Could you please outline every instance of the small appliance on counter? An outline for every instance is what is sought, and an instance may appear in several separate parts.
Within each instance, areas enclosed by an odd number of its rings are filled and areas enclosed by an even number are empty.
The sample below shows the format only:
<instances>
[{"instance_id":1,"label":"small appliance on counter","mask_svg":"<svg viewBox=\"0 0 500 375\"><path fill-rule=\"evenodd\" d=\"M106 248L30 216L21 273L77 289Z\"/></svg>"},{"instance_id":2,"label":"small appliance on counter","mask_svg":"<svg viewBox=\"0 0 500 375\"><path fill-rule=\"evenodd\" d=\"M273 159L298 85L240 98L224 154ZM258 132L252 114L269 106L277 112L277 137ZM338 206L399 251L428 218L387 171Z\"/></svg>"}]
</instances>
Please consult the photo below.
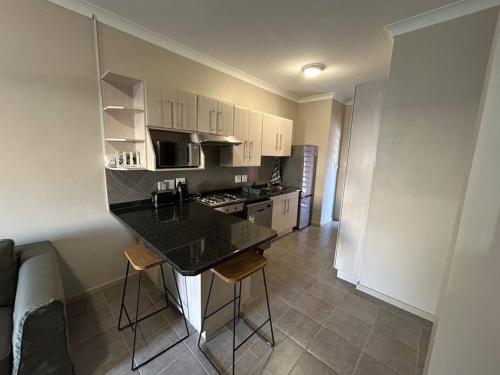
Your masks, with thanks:
<instances>
[{"instance_id":1,"label":"small appliance on counter","mask_svg":"<svg viewBox=\"0 0 500 375\"><path fill-rule=\"evenodd\" d=\"M159 190L152 192L151 196L151 200L155 208L158 208L171 205L177 204L181 204L189 200L189 196L187 184L179 182L176 189Z\"/></svg>"},{"instance_id":2,"label":"small appliance on counter","mask_svg":"<svg viewBox=\"0 0 500 375\"><path fill-rule=\"evenodd\" d=\"M177 197L177 203L181 204L188 201L189 199L188 189L187 184L179 182L176 189Z\"/></svg>"},{"instance_id":3,"label":"small appliance on counter","mask_svg":"<svg viewBox=\"0 0 500 375\"><path fill-rule=\"evenodd\" d=\"M152 192L151 197L152 202L155 208L158 208L175 204L176 202L176 191L174 190L166 190L164 191L156 191Z\"/></svg>"}]
</instances>

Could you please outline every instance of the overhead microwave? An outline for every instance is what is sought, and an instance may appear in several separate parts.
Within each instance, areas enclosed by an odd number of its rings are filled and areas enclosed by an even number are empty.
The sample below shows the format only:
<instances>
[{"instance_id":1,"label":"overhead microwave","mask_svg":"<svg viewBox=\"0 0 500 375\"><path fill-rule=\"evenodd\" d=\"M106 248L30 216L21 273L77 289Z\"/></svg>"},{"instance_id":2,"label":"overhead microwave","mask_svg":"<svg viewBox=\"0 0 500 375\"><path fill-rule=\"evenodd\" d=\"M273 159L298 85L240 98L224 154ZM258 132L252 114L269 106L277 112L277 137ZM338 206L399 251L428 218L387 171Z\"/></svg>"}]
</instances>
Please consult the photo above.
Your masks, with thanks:
<instances>
[{"instance_id":1,"label":"overhead microwave","mask_svg":"<svg viewBox=\"0 0 500 375\"><path fill-rule=\"evenodd\" d=\"M156 159L156 169L167 168L195 168L200 166L200 144L192 142L183 142L161 141L153 141L153 143Z\"/></svg>"}]
</instances>

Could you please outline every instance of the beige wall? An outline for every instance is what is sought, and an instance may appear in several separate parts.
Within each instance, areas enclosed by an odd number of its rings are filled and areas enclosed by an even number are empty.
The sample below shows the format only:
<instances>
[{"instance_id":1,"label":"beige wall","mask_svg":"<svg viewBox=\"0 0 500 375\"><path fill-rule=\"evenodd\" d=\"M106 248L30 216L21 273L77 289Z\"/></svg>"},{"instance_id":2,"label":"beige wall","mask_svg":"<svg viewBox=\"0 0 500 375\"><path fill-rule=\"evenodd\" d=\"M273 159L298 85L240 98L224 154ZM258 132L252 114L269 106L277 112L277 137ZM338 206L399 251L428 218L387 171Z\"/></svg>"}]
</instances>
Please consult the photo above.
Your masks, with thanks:
<instances>
[{"instance_id":1,"label":"beige wall","mask_svg":"<svg viewBox=\"0 0 500 375\"><path fill-rule=\"evenodd\" d=\"M0 62L0 79L2 86L0 101L2 108L0 150L0 169L2 176L0 187L0 237L12 238L19 244L33 241L52 240L59 251L67 296L71 296L91 287L116 278L124 272L124 262L120 250L129 240L127 234L107 212L102 162L101 135L98 120L96 74L91 21L48 2L37 0L21 1L3 1L0 16L0 48L2 55Z\"/></svg>"},{"instance_id":2,"label":"beige wall","mask_svg":"<svg viewBox=\"0 0 500 375\"><path fill-rule=\"evenodd\" d=\"M344 122L342 126L340 147L339 164L335 194L333 215L333 219L337 221L340 220L340 215L342 204L347 166L347 158L349 151L349 142L351 131L352 116L353 110L353 105L351 104L345 106Z\"/></svg>"},{"instance_id":3,"label":"beige wall","mask_svg":"<svg viewBox=\"0 0 500 375\"><path fill-rule=\"evenodd\" d=\"M496 39L490 60L490 74L485 86L484 107L479 117L480 127L479 134L469 179L455 247L449 261L450 267L449 278L439 306L437 323L434 329L434 341L428 365L428 375L444 375L495 374L499 372L500 326L497 319L500 315L500 300L498 296L498 285L500 285L500 178L499 162L500 158L500 70L500 17L497 24Z\"/></svg>"},{"instance_id":4,"label":"beige wall","mask_svg":"<svg viewBox=\"0 0 500 375\"><path fill-rule=\"evenodd\" d=\"M345 114L345 105L334 100L333 101L329 138L326 166L324 188L322 207L321 222L324 223L331 221L333 218L335 197L337 189L337 178L339 167L339 163L342 131Z\"/></svg>"},{"instance_id":5,"label":"beige wall","mask_svg":"<svg viewBox=\"0 0 500 375\"><path fill-rule=\"evenodd\" d=\"M298 104L297 121L294 125L293 144L309 144L318 146L318 152L313 207L312 222L317 225L321 224L322 216L322 204L324 196L325 177L327 168L327 162L331 122L333 99L325 100L304 103Z\"/></svg>"},{"instance_id":6,"label":"beige wall","mask_svg":"<svg viewBox=\"0 0 500 375\"><path fill-rule=\"evenodd\" d=\"M0 103L2 110L0 148L0 170L2 174L0 189L0 237L13 238L18 244L41 240L50 240L55 243L61 259L66 295L72 297L86 290L122 276L124 272L123 248L131 239L127 233L107 211L98 106L96 73L91 20L43 0L6 0L2 2L0 16L0 48L2 55L0 62L0 80L2 84ZM104 28L102 38L104 67L143 78L156 79L165 82L178 83L180 87L287 117L295 120L296 104L278 96L109 28Z\"/></svg>"},{"instance_id":7,"label":"beige wall","mask_svg":"<svg viewBox=\"0 0 500 375\"><path fill-rule=\"evenodd\" d=\"M360 283L363 286L429 314L435 313L446 260L470 164L476 133L475 123L497 12L496 10L487 10L396 37L381 127Z\"/></svg>"},{"instance_id":8,"label":"beige wall","mask_svg":"<svg viewBox=\"0 0 500 375\"><path fill-rule=\"evenodd\" d=\"M297 103L284 98L237 79L233 77L188 59L157 46L146 42L105 25L99 24L99 30L101 53L101 66L103 71L109 70L145 80L159 84L163 84L219 99L291 119L295 122L296 118Z\"/></svg>"}]
</instances>

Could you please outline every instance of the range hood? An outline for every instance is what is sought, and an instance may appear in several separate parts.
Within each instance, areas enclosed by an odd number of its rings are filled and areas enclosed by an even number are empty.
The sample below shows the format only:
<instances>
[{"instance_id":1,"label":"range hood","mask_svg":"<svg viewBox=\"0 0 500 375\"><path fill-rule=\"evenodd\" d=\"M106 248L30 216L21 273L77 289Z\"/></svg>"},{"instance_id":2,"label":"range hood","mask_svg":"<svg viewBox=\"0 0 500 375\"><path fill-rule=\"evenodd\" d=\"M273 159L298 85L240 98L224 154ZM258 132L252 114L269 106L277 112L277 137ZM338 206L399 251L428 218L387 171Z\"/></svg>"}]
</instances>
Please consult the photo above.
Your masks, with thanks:
<instances>
[{"instance_id":1,"label":"range hood","mask_svg":"<svg viewBox=\"0 0 500 375\"><path fill-rule=\"evenodd\" d=\"M233 136L229 136L219 135L207 133L197 133L198 138L200 145L215 146L230 146L239 145L243 142L238 138Z\"/></svg>"}]
</instances>

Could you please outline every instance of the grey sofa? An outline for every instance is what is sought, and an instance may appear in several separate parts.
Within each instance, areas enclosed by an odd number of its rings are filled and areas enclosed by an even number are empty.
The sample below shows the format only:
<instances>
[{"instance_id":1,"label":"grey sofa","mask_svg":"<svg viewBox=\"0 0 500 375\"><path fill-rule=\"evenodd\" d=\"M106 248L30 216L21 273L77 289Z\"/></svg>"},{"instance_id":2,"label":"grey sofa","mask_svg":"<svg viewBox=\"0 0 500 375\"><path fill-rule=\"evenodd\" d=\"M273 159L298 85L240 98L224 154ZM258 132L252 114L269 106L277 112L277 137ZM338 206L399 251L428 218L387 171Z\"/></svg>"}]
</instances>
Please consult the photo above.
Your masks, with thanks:
<instances>
[{"instance_id":1,"label":"grey sofa","mask_svg":"<svg viewBox=\"0 0 500 375\"><path fill-rule=\"evenodd\" d=\"M0 240L0 374L26 375L37 374L66 375L74 373L69 353L65 306L63 289L54 246L49 241L34 243L15 247L12 240Z\"/></svg>"}]
</instances>

